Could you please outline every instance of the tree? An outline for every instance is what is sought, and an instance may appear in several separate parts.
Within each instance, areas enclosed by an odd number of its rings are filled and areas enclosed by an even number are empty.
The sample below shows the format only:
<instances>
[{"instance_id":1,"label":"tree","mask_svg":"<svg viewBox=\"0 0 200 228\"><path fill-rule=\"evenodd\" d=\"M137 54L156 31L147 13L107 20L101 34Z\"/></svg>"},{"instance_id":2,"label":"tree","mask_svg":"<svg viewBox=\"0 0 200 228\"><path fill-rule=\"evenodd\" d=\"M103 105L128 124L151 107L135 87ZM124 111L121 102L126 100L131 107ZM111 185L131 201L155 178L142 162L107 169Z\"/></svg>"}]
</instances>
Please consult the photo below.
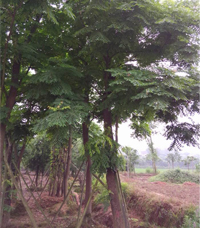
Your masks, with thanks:
<instances>
[{"instance_id":1,"label":"tree","mask_svg":"<svg viewBox=\"0 0 200 228\"><path fill-rule=\"evenodd\" d=\"M77 50L73 49L69 51L69 55L76 53L79 57L79 61L83 62L86 56L91 57L90 67L90 74L97 79L95 87L98 91L95 101L95 113L99 120L103 120L104 124L104 134L114 142L112 127L116 119L124 119L131 117L135 122L144 120L148 121L157 118L164 119L168 113L169 107L174 107L173 104L177 104L175 109L170 110L171 116L181 112L181 105L187 106L187 99L185 95L194 81L176 76L172 71L165 69L156 67L157 62L164 62L169 61L171 64L187 66L191 59L187 58L188 48L191 50L191 55L196 56L198 47L194 42L192 44L188 30L189 27L194 29L190 34L198 30L197 15L194 16L194 10L189 3L172 3L170 8L166 2L159 3L157 2L143 2L137 3L130 1L88 1L84 2L78 1L74 2L70 1L77 18L71 28L77 32L74 33L77 43ZM111 206L114 218L114 227L128 227L128 220L120 200L118 192L117 174L116 165L112 162L116 160L117 148L112 146L107 141L107 146L104 151L108 156L110 163L106 171L108 189L113 193L110 194ZM135 60L139 65L130 71L124 63L128 60ZM151 63L156 65L152 68ZM186 10L188 14L183 14Z\"/></svg>"},{"instance_id":2,"label":"tree","mask_svg":"<svg viewBox=\"0 0 200 228\"><path fill-rule=\"evenodd\" d=\"M177 162L181 161L181 156L179 152L177 151L173 152L175 153L168 153L167 157L166 158L167 162L171 165L172 169L174 169L174 163Z\"/></svg>"},{"instance_id":3,"label":"tree","mask_svg":"<svg viewBox=\"0 0 200 228\"><path fill-rule=\"evenodd\" d=\"M125 146L127 147L123 147L122 150L127 156L126 158L127 168L128 174L129 176L129 171L133 171L135 174L135 164L138 164L139 155L137 154L137 150L134 149L130 147Z\"/></svg>"},{"instance_id":4,"label":"tree","mask_svg":"<svg viewBox=\"0 0 200 228\"><path fill-rule=\"evenodd\" d=\"M51 20L54 28L55 28L55 24L58 24L53 12L57 11L54 6L63 1L56 0L48 1L44 0L40 1L19 1L21 0L14 1L10 0L1 2L1 30L2 34L1 41L1 86L0 90L1 110L0 122L1 120L0 133L0 227L2 227L3 203L3 189L2 180L3 154L5 142L5 137L12 110L18 100L19 93L30 77L29 73L30 69L34 69L36 68L46 61L45 54L55 55L53 44L49 44L46 34L43 33L43 40L39 38L42 33L38 32L45 24L46 29L50 24L46 21ZM59 9L60 15L62 10L66 11L61 15L66 14L73 16L69 8L65 7L65 9ZM48 43L48 50L44 44L45 42ZM3 225L7 225L5 221Z\"/></svg>"},{"instance_id":5,"label":"tree","mask_svg":"<svg viewBox=\"0 0 200 228\"><path fill-rule=\"evenodd\" d=\"M197 74L195 70L191 71L193 63L197 62L198 49L199 17L199 2L181 1L172 2L145 1L135 2L130 0L120 1L100 1L96 0L76 1L71 0L67 1L62 12L62 7L55 8L54 1L33 1L22 2L21 8L18 0L15 5L12 1L3 1L5 10L4 19L9 18L10 26L5 23L3 42L3 53L11 50L12 55L3 58L3 72L7 69L7 75L3 73L2 82L3 81L1 101L3 101L2 109L1 142L1 161L7 122L9 121L10 113L16 101L17 92L21 89L21 85L34 78L37 90L31 98L36 106L39 98L40 102L39 106L42 124L48 124L52 134L58 140L63 132L67 134L69 145L71 136L70 131L71 126L75 128L85 121L86 134L88 129L87 117L94 118L104 122L104 142L101 146L101 158L105 160L104 166L109 192L114 224L115 228L122 228L129 227L125 204L123 200L117 167L118 159L118 146L114 139L113 126L128 118L132 119L134 131L136 135L139 124L144 126L154 119L169 123L170 136L178 134L178 142L188 142L196 145L193 134L185 134L181 138L181 127L177 122L177 115L185 111L200 112L197 103L198 97ZM71 77L70 71L75 69L65 62L67 55L67 60L72 61L74 66L80 70L83 76L79 81L76 77ZM177 66L179 70L187 73L188 77L181 77L165 67L168 62L170 66ZM75 110L85 109L82 100L91 107L92 112L87 111L87 115L80 112L81 119L75 116ZM69 20L65 15L68 11L64 10L70 5L76 15L75 20ZM35 77L30 77L27 72L30 68L36 71ZM47 16L42 12L49 12L52 22L47 22ZM13 19L18 11L16 25L12 26ZM126 65L127 61L134 61L136 65ZM73 96L78 93L80 99L74 100ZM62 26L55 26L56 18ZM14 28L13 36L8 30ZM73 111L69 110L67 106L74 107ZM12 17L8 17L7 12L11 13ZM79 92L85 95L84 100ZM178 128L178 132L176 128L171 129L172 125ZM89 88L81 84L88 84ZM11 35L14 39L9 41ZM197 91L195 95L193 88ZM77 70L74 76L78 75ZM197 126L192 126L194 130Z\"/></svg>"},{"instance_id":6,"label":"tree","mask_svg":"<svg viewBox=\"0 0 200 228\"><path fill-rule=\"evenodd\" d=\"M146 159L151 161L152 163L152 167L154 171L155 175L157 173L157 169L156 164L159 159L159 157L158 157L156 149L154 148L153 141L151 136L150 135L147 139L147 143L149 148L150 153L148 155L147 153Z\"/></svg>"},{"instance_id":7,"label":"tree","mask_svg":"<svg viewBox=\"0 0 200 228\"><path fill-rule=\"evenodd\" d=\"M184 165L188 167L188 172L190 168L190 165L192 162L197 160L195 157L191 156L187 156L186 158L182 160L184 163Z\"/></svg>"}]
</instances>

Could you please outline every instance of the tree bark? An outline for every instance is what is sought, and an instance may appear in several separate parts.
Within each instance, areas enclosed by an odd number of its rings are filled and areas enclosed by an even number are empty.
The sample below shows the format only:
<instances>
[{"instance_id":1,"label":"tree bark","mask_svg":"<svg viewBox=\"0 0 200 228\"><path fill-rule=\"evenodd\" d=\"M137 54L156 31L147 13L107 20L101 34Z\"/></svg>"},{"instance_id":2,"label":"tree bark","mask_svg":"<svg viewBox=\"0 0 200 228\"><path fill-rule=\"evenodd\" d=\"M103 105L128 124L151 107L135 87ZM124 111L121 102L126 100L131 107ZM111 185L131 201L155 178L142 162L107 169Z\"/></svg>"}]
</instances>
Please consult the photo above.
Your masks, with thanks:
<instances>
[{"instance_id":1,"label":"tree bark","mask_svg":"<svg viewBox=\"0 0 200 228\"><path fill-rule=\"evenodd\" d=\"M68 151L67 162L64 174L64 197L66 197L68 189L68 180L70 171L71 159L72 143L72 128L73 127L69 126L69 134L68 147Z\"/></svg>"},{"instance_id":2,"label":"tree bark","mask_svg":"<svg viewBox=\"0 0 200 228\"><path fill-rule=\"evenodd\" d=\"M0 131L0 227L2 227L3 223L2 225L3 211L3 200L4 196L3 191L3 172L2 174L3 168L3 155L4 143L6 127L4 123L3 125L1 122Z\"/></svg>"},{"instance_id":3,"label":"tree bark","mask_svg":"<svg viewBox=\"0 0 200 228\"><path fill-rule=\"evenodd\" d=\"M92 182L91 165L91 159L87 148L87 144L89 140L89 129L86 122L85 121L82 125L83 137L83 142L85 150L85 153L87 157L87 162L86 179L86 184L85 197L85 201L84 199L85 204L89 203L88 207L86 212L86 216L91 216L92 210L92 205L91 201L89 202L88 201L92 192Z\"/></svg>"},{"instance_id":4,"label":"tree bark","mask_svg":"<svg viewBox=\"0 0 200 228\"><path fill-rule=\"evenodd\" d=\"M119 189L118 184L120 185L121 184L117 182L117 171L114 170L110 168L107 168L106 180L107 180L108 189L111 193L110 194L110 200L113 218L113 224L114 228L125 228L129 227L129 224L127 216L123 211L123 208L121 208L126 206L124 205L122 205L122 198L123 198ZM112 115L110 110L106 109L105 109L103 113L104 120L104 124L105 134L113 140L112 125ZM112 158L112 153L114 153L117 151L110 151ZM121 197L121 201L120 199Z\"/></svg>"},{"instance_id":5,"label":"tree bark","mask_svg":"<svg viewBox=\"0 0 200 228\"><path fill-rule=\"evenodd\" d=\"M3 220L2 227L3 228L7 227L8 221L9 223L10 215L10 210L9 210L11 206L12 198L11 189L12 191L11 184L11 180L9 176L7 175L8 173L8 171L6 167L5 166L4 173L4 179L9 181L7 182L5 182L3 188L3 207L8 209L3 212L3 217L2 222ZM6 139L6 153L5 153L7 157L6 158L10 166L11 163L12 151L12 145L8 139Z\"/></svg>"},{"instance_id":6,"label":"tree bark","mask_svg":"<svg viewBox=\"0 0 200 228\"><path fill-rule=\"evenodd\" d=\"M118 142L118 117L116 117L115 130L115 140L117 144Z\"/></svg>"}]
</instances>

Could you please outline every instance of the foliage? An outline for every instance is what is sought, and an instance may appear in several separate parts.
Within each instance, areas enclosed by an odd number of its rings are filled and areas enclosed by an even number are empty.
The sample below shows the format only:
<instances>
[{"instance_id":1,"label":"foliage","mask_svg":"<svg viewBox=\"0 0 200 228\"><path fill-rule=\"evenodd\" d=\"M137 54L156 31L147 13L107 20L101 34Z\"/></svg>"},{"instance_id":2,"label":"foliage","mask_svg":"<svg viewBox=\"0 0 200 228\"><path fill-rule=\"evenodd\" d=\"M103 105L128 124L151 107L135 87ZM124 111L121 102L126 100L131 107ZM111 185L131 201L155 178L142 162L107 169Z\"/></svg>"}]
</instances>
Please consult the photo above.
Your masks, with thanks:
<instances>
[{"instance_id":1,"label":"foliage","mask_svg":"<svg viewBox=\"0 0 200 228\"><path fill-rule=\"evenodd\" d=\"M93 172L97 172L102 174L105 173L107 168L110 167L114 169L119 168L123 165L123 160L118 152L117 148L119 146L106 135L104 133L98 125L94 123L91 123L89 133L89 140L86 146L89 152L92 162L92 167L91 167Z\"/></svg>"},{"instance_id":2,"label":"foliage","mask_svg":"<svg viewBox=\"0 0 200 228\"><path fill-rule=\"evenodd\" d=\"M184 217L183 226L180 228L189 228L193 227L195 228L200 227L200 212L198 208L192 215L187 215Z\"/></svg>"},{"instance_id":3,"label":"foliage","mask_svg":"<svg viewBox=\"0 0 200 228\"><path fill-rule=\"evenodd\" d=\"M180 184L186 182L193 182L199 184L200 179L198 175L189 173L190 172L181 171L180 169L177 169L173 170L169 170L161 173L157 175L150 178L149 180L152 181L161 181L173 183L178 183Z\"/></svg>"},{"instance_id":4,"label":"foliage","mask_svg":"<svg viewBox=\"0 0 200 228\"><path fill-rule=\"evenodd\" d=\"M28 143L27 148L26 150L22 161L25 168L28 168L33 171L39 170L39 172L43 173L49 164L50 160L50 148L49 143L47 139L46 134L42 134L44 135L38 135Z\"/></svg>"},{"instance_id":5,"label":"foliage","mask_svg":"<svg viewBox=\"0 0 200 228\"><path fill-rule=\"evenodd\" d=\"M198 163L195 165L196 171L198 173L200 173L200 163Z\"/></svg>"},{"instance_id":6,"label":"foliage","mask_svg":"<svg viewBox=\"0 0 200 228\"><path fill-rule=\"evenodd\" d=\"M192 124L188 123L184 122L186 123L175 124L167 125L165 135L167 138L168 139L172 139L173 141L169 148L169 150L171 150L176 146L177 150L181 148L183 143L187 145L187 146L191 145L194 146L198 146L199 144L198 142L200 134L200 125L198 124Z\"/></svg>"},{"instance_id":7,"label":"foliage","mask_svg":"<svg viewBox=\"0 0 200 228\"><path fill-rule=\"evenodd\" d=\"M188 169L189 171L190 163L192 163L192 162L197 160L198 159L193 156L187 156L186 158L182 160L184 163L184 165L188 167Z\"/></svg>"},{"instance_id":8,"label":"foliage","mask_svg":"<svg viewBox=\"0 0 200 228\"><path fill-rule=\"evenodd\" d=\"M171 164L172 168L174 168L174 163L177 162L181 161L181 156L179 152L177 151L173 152L175 153L168 153L166 159L169 164Z\"/></svg>"},{"instance_id":9,"label":"foliage","mask_svg":"<svg viewBox=\"0 0 200 228\"><path fill-rule=\"evenodd\" d=\"M135 173L135 164L138 164L139 155L137 154L137 150L134 149L130 147L125 146L127 147L123 147L122 150L126 155L127 166L128 170L132 172L133 170Z\"/></svg>"},{"instance_id":10,"label":"foliage","mask_svg":"<svg viewBox=\"0 0 200 228\"><path fill-rule=\"evenodd\" d=\"M105 187L106 185L107 186L105 177L103 178L101 178L101 179L105 185L105 186L104 186L100 183L98 183L97 188L96 187L95 192L98 194L95 197L94 202L97 204L103 204L104 208L104 210L107 210L110 204L110 201L109 192ZM122 182L121 184L123 195L124 193L125 198L127 197L129 193L128 192L128 184ZM94 182L93 180L93 184L94 186Z\"/></svg>"}]
</instances>

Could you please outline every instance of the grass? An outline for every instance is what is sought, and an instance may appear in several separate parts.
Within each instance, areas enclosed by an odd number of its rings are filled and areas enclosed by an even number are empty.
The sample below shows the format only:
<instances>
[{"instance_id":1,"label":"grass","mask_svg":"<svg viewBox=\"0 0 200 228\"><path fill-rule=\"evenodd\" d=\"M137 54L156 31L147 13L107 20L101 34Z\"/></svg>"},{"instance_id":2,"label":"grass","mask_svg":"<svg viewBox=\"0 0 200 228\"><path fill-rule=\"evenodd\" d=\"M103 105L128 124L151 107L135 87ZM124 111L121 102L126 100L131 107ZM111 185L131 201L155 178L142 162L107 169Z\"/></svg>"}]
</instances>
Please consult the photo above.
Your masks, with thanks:
<instances>
[{"instance_id":1,"label":"grass","mask_svg":"<svg viewBox=\"0 0 200 228\"><path fill-rule=\"evenodd\" d=\"M147 167L145 168L135 168L136 173L139 173L137 174L142 173L147 173L146 170L147 169L151 169L152 171L152 168L151 167ZM157 169L158 173L160 173L170 170L171 170L173 169L163 168L159 168ZM187 169L179 169L182 171L188 171ZM190 170L189 172L192 172L190 173L194 172L194 170Z\"/></svg>"},{"instance_id":2,"label":"grass","mask_svg":"<svg viewBox=\"0 0 200 228\"><path fill-rule=\"evenodd\" d=\"M151 169L152 171L152 168L151 167L147 167L145 168L135 168L136 173L146 173L146 169ZM166 169L162 168L161 169L157 169L157 170L159 173L162 172L169 170L170 169Z\"/></svg>"}]
</instances>

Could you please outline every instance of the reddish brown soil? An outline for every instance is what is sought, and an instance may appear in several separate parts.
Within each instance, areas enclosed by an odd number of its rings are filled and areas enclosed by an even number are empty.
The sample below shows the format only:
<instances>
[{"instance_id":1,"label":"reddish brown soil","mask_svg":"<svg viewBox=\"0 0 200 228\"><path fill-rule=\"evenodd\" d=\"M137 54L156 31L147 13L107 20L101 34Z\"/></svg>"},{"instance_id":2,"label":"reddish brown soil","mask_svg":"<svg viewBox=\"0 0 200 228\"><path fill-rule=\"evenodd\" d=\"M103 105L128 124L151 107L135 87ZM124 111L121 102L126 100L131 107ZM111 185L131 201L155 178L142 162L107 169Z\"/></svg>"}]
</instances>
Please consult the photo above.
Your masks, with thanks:
<instances>
[{"instance_id":1,"label":"reddish brown soil","mask_svg":"<svg viewBox=\"0 0 200 228\"><path fill-rule=\"evenodd\" d=\"M187 182L184 184L172 184L161 182L148 182L150 175L139 175L129 178L125 175L121 174L121 181L129 183L130 188L133 188L137 191L141 191L158 195L159 197L163 197L172 200L176 200L181 207L181 205L190 204L199 205L199 194L200 190L199 185L193 183ZM103 206L99 206L94 209L92 225L86 224L82 228L91 228L89 227L101 228L112 227L112 214L110 208L105 213L102 207ZM78 209L78 205L73 207L73 209L65 205L62 216L57 216L54 227L58 228L67 227L71 228L75 227ZM34 194L40 204L46 215L50 221L53 219L54 215L51 210L52 206L56 205L62 202L63 198L61 197L52 197L48 196L48 192L44 192L41 196L41 201L38 197L35 191ZM25 210L22 205L11 218L8 228L20 228L31 227L30 222ZM49 227L45 221L44 217L38 209L32 196L28 202L29 206L33 212L39 227L47 228ZM132 220L131 221L131 228L138 227L143 227L137 224L141 224L142 220L141 219L134 210L129 212L129 216ZM29 199L30 195L23 183L23 193L25 198ZM29 185L31 184L26 175L25 174L25 178ZM76 202L74 199L74 205Z\"/></svg>"},{"instance_id":2,"label":"reddish brown soil","mask_svg":"<svg viewBox=\"0 0 200 228\"><path fill-rule=\"evenodd\" d=\"M121 175L121 180L122 182L133 183L133 187L134 186L138 189L142 189L148 192L151 192L161 196L167 197L171 199L174 199L180 202L180 204L190 204L199 205L200 201L200 186L197 184L189 182L185 182L184 184L174 184L156 181L157 182L149 182L148 180L150 177L150 175L136 175L131 178L129 178L125 175Z\"/></svg>"}]
</instances>

